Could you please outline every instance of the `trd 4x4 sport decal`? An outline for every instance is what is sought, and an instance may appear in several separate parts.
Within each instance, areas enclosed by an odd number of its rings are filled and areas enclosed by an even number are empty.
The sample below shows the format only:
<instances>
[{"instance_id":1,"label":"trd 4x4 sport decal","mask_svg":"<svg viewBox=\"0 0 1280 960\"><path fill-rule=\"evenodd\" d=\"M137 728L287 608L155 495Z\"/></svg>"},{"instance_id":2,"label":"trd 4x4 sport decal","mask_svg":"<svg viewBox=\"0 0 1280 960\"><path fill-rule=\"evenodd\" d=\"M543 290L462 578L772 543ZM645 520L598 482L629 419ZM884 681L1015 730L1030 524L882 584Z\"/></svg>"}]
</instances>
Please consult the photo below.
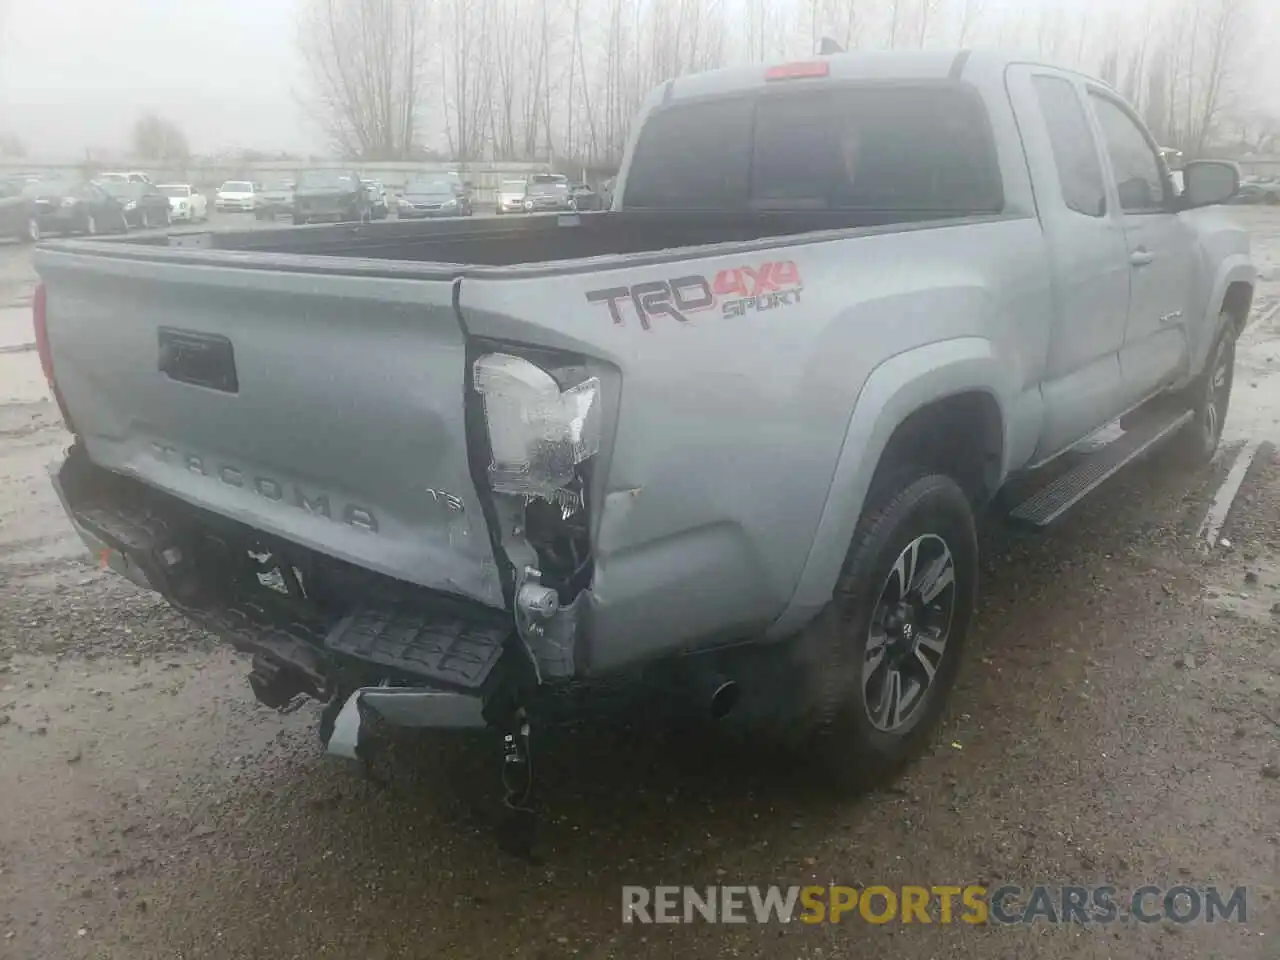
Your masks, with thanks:
<instances>
[{"instance_id":1,"label":"trd 4x4 sport decal","mask_svg":"<svg viewBox=\"0 0 1280 960\"><path fill-rule=\"evenodd\" d=\"M799 303L803 287L798 268L792 260L721 269L711 281L701 275L685 275L666 280L656 280L586 292L588 302L605 304L614 324L625 325L624 309L628 303L645 331L651 329L651 318L667 316L681 323L689 323L691 314L719 307L723 317L731 318L793 305Z\"/></svg>"}]
</instances>

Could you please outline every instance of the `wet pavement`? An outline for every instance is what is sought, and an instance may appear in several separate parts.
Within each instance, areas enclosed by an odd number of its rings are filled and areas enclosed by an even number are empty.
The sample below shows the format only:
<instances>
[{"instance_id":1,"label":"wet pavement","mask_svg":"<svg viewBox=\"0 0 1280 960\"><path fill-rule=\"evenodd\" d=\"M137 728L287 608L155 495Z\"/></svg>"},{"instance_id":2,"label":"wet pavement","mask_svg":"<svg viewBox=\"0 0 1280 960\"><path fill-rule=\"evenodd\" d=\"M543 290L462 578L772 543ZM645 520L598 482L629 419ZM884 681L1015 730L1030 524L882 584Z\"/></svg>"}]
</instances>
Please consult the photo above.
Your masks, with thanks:
<instances>
[{"instance_id":1,"label":"wet pavement","mask_svg":"<svg viewBox=\"0 0 1280 960\"><path fill-rule=\"evenodd\" d=\"M78 958L760 957L815 958L1228 958L1276 960L1280 942L1280 614L1280 465L1270 444L1280 437L1280 211L1244 208L1267 278L1241 346L1224 450L1212 468L1187 476L1156 458L1122 474L1049 533L1031 536L994 523L983 533L984 579L977 622L951 708L930 750L888 790L847 801L820 791L791 764L756 759L714 737L658 738L615 725L553 732L535 743L543 818L538 866L507 858L494 848L496 744L440 735L399 745L393 783L380 789L319 752L314 706L284 717L256 705L243 678L248 666L148 595L86 564L43 474L66 440L25 339L26 312L0 311L0 848L0 958ZM624 925L622 885L830 885L1076 885L1248 887L1245 922L991 925L870 923L855 915L842 924ZM1244 449L1255 452L1210 547L1200 532L1214 497ZM0 305L21 303L31 288L23 247L0 247Z\"/></svg>"}]
</instances>

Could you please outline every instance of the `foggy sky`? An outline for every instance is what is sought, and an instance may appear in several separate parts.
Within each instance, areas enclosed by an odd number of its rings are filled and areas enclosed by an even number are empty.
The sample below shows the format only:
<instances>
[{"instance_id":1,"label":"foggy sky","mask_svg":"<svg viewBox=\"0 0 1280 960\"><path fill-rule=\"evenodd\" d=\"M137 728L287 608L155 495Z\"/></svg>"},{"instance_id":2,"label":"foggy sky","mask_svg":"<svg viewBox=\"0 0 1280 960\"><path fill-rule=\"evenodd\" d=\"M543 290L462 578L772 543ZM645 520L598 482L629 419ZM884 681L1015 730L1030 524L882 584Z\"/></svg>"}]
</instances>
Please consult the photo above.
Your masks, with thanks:
<instances>
[{"instance_id":1,"label":"foggy sky","mask_svg":"<svg viewBox=\"0 0 1280 960\"><path fill-rule=\"evenodd\" d=\"M11 130L24 139L32 156L81 156L87 147L114 152L128 147L132 123L143 110L152 109L181 122L196 153L238 148L320 152L325 141L300 106L298 94L305 92L305 79L296 47L296 0L0 0L8 8L0 52L0 131ZM1265 48L1280 40L1280 0L1257 0L1257 27L1249 63L1252 99L1280 114L1280 61ZM1103 12L1124 7L1109 0L1044 0L1072 12L1084 8ZM986 0L985 16L994 16L1019 0ZM781 9L798 0L777 0Z\"/></svg>"},{"instance_id":2,"label":"foggy sky","mask_svg":"<svg viewBox=\"0 0 1280 960\"><path fill-rule=\"evenodd\" d=\"M294 96L304 85L297 54L294 0L10 0L0 59L0 129L12 129L24 139L31 154L81 155L86 147L117 151L127 146L134 120L147 108L180 121L197 153L230 148L309 150L324 146Z\"/></svg>"}]
</instances>

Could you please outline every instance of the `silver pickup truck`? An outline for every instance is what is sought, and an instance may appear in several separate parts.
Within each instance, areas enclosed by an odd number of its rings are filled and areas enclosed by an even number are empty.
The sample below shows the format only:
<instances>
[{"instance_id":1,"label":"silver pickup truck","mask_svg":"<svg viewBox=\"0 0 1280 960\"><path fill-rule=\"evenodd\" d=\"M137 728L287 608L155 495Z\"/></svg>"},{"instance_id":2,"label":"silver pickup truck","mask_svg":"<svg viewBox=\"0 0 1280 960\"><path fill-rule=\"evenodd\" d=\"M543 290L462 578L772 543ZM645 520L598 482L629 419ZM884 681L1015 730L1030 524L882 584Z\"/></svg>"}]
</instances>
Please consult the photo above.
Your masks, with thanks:
<instances>
[{"instance_id":1,"label":"silver pickup truck","mask_svg":"<svg viewBox=\"0 0 1280 960\"><path fill-rule=\"evenodd\" d=\"M1213 455L1230 398L1235 341L1248 317L1256 279L1246 236L1218 209L1239 187L1232 164L1188 162L1180 192L1135 112L1104 83L1051 67L980 53L894 52L716 71L665 82L643 105L608 212L431 223L360 224L52 242L39 247L35 323L42 362L75 442L54 476L68 513L95 555L255 657L250 681L262 702L280 708L306 694L326 702L321 733L332 753L364 756L381 726L500 728L517 766L529 724L592 683L669 681L711 716L761 716L854 784L896 769L927 737L957 672L978 583L975 515L991 503L1023 522L1046 525L1125 464L1163 444L1193 465ZM1118 419L1119 439L1083 457L1073 446Z\"/></svg>"}]
</instances>

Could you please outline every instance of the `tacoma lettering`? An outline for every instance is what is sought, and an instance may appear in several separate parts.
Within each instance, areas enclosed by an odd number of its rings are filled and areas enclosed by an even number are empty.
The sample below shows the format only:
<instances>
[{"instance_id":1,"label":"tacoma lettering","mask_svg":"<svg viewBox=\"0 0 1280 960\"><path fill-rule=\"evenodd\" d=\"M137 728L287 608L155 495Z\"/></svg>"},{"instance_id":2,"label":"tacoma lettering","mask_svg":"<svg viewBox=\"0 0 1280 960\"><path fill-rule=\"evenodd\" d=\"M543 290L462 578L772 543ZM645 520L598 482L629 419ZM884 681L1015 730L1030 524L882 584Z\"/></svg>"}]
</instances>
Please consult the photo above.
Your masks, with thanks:
<instances>
[{"instance_id":1,"label":"tacoma lettering","mask_svg":"<svg viewBox=\"0 0 1280 960\"><path fill-rule=\"evenodd\" d=\"M249 474L233 465L210 462L209 458L181 450L171 445L153 442L151 448L156 457L163 462L180 466L189 471L239 490L248 490L270 502L287 504L312 515L376 533L379 527L375 515L367 508L354 504L344 504L340 511L331 507L331 497L328 493L308 491L295 484L286 484L267 476ZM461 500L456 507L448 501L444 504L454 512L461 512Z\"/></svg>"}]
</instances>

